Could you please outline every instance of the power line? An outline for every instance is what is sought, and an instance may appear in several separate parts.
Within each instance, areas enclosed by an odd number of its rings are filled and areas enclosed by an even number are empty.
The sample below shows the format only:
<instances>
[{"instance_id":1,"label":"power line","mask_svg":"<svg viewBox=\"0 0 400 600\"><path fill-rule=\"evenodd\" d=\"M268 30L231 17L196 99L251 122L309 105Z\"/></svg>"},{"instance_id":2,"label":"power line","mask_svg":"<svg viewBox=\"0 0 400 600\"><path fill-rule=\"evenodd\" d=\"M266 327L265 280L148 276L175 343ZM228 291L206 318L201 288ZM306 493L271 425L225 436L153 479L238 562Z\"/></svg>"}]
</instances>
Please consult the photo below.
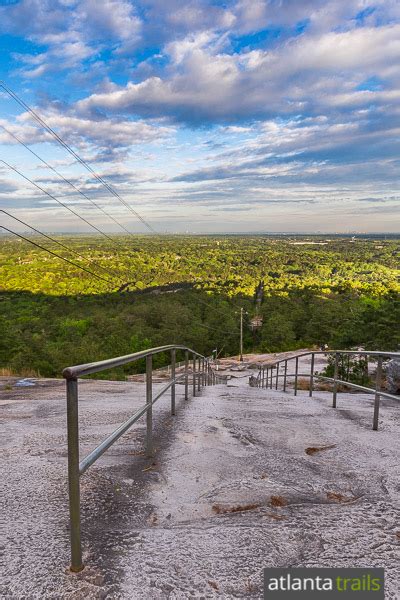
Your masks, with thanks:
<instances>
[{"instance_id":1,"label":"power line","mask_svg":"<svg viewBox=\"0 0 400 600\"><path fill-rule=\"evenodd\" d=\"M32 185L51 198L66 209L99 233L105 237L113 243L114 243L113 239L107 234L101 230L67 205L54 196L25 175L15 167L3 160L1 158L0 161L27 181Z\"/></svg>"},{"instance_id":2,"label":"power line","mask_svg":"<svg viewBox=\"0 0 400 600\"><path fill-rule=\"evenodd\" d=\"M79 257L80 258L85 261L90 261L98 267L112 276L119 277L119 275L102 266L94 260L89 258L86 258L78 252L55 239L48 235L40 231L31 225L20 219L16 217L4 209L0 209L0 211L15 220L27 227L31 229L36 233L48 239L52 242L56 244Z\"/></svg>"},{"instance_id":3,"label":"power line","mask_svg":"<svg viewBox=\"0 0 400 600\"><path fill-rule=\"evenodd\" d=\"M78 268L79 269L88 273L92 276L98 279L114 285L112 281L103 277L80 265L52 251L22 235L8 228L3 225L0 225L3 229L25 241L39 248L60 259Z\"/></svg>"},{"instance_id":4,"label":"power line","mask_svg":"<svg viewBox=\"0 0 400 600\"><path fill-rule=\"evenodd\" d=\"M7 129L4 125L0 124L3 130L25 148L34 156L39 160L48 168L52 171L65 182L69 185L78 193L83 197L90 202L99 210L120 227L128 234L133 237L135 236L127 229L116 219L106 211L92 199L89 197L72 182L64 176L35 152L24 142L16 135Z\"/></svg>"},{"instance_id":5,"label":"power line","mask_svg":"<svg viewBox=\"0 0 400 600\"><path fill-rule=\"evenodd\" d=\"M93 168L72 149L45 121L14 92L3 82L0 81L0 85L6 92L12 98L21 106L30 113L39 124L54 138L87 170L94 176L97 181L98 181L129 210L153 233L157 233L149 223L134 209L100 176L95 172Z\"/></svg>"},{"instance_id":6,"label":"power line","mask_svg":"<svg viewBox=\"0 0 400 600\"><path fill-rule=\"evenodd\" d=\"M222 310L217 308L213 307L209 304L203 300L202 300L198 297L197 296L197 301L205 306L215 312L219 312L221 314L225 314ZM239 307L235 304L233 302L233 307L236 308L240 310L241 307Z\"/></svg>"},{"instance_id":7,"label":"power line","mask_svg":"<svg viewBox=\"0 0 400 600\"><path fill-rule=\"evenodd\" d=\"M208 326L202 323L197 323L198 326L206 328L210 330L232 336L236 336L239 335L239 332L235 332L224 330L219 329L214 327Z\"/></svg>"}]
</instances>

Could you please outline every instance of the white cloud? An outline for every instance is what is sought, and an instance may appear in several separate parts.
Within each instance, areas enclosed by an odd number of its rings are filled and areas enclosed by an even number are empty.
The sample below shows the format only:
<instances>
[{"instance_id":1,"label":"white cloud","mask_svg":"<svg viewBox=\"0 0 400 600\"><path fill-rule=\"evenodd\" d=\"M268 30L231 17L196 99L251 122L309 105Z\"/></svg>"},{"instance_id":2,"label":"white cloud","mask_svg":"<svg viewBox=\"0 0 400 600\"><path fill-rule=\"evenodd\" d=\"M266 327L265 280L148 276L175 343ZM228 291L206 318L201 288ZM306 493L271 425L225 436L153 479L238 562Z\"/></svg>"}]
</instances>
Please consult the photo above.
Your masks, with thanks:
<instances>
[{"instance_id":1,"label":"white cloud","mask_svg":"<svg viewBox=\"0 0 400 600\"><path fill-rule=\"evenodd\" d=\"M115 49L127 42L130 46L138 42L141 31L141 20L135 13L133 5L125 0L83 0L79 2L67 2L59 0L23 0L17 4L4 8L0 7L0 30L19 34L24 33L28 39L47 47L46 51L36 55L16 53L14 57L27 65L21 71L22 75L29 78L36 78L48 73L72 68L83 63L86 59L96 56L107 41ZM29 67L36 64L34 68Z\"/></svg>"},{"instance_id":2,"label":"white cloud","mask_svg":"<svg viewBox=\"0 0 400 600\"><path fill-rule=\"evenodd\" d=\"M86 118L82 118L53 110L49 109L45 111L40 111L41 116L51 128L55 130L66 142L91 154L93 160L110 161L117 160L123 157L132 146L153 143L170 138L174 133L174 129L170 127L157 125L142 121L100 119L96 120ZM32 118L29 113L22 113L14 123L0 118L0 143L17 145L19 143L5 131L3 127L23 142L27 144L35 144L45 142L54 142L53 138L41 128L32 125Z\"/></svg>"},{"instance_id":3,"label":"white cloud","mask_svg":"<svg viewBox=\"0 0 400 600\"><path fill-rule=\"evenodd\" d=\"M166 47L166 53L171 57L175 64L179 64L188 56L189 56L198 50L202 50L211 44L211 42L217 39L216 35L209 31L203 31L200 33L191 35L183 39L169 43Z\"/></svg>"},{"instance_id":4,"label":"white cloud","mask_svg":"<svg viewBox=\"0 0 400 600\"><path fill-rule=\"evenodd\" d=\"M107 93L98 93L78 102L77 108L82 111L101 108L110 111L121 111L154 116L167 115L188 121L248 118L271 114L296 114L305 110L320 111L322 106L333 106L340 103L340 95L345 103L368 104L371 98L369 94L356 90L356 84L400 58L400 25L390 25L378 28L363 28L296 39L287 43L278 50L260 50L239 54L218 53L214 49L215 39L208 32L168 45L167 50L173 63L170 68L168 77L150 77L138 83L130 82L125 86ZM374 92L374 101L394 101L397 97L387 90ZM351 76L356 79L351 90Z\"/></svg>"},{"instance_id":5,"label":"white cloud","mask_svg":"<svg viewBox=\"0 0 400 600\"><path fill-rule=\"evenodd\" d=\"M76 21L76 25L85 37L94 40L128 40L131 42L139 37L141 30L141 21L134 11L133 5L130 2L122 0L85 0L82 2L78 3L77 10L75 17Z\"/></svg>"},{"instance_id":6,"label":"white cloud","mask_svg":"<svg viewBox=\"0 0 400 600\"><path fill-rule=\"evenodd\" d=\"M239 32L243 34L255 31L258 31L268 25L269 18L268 3L266 0L240 0L236 5L234 9L236 19L235 22L235 29Z\"/></svg>"},{"instance_id":7,"label":"white cloud","mask_svg":"<svg viewBox=\"0 0 400 600\"><path fill-rule=\"evenodd\" d=\"M207 0L22 0L13 7L0 8L0 31L24 36L32 50L13 54L30 90L50 90L62 98L82 98L75 104L52 101L42 94L38 110L56 131L99 169L130 199L145 203L154 214L163 206L173 220L183 210L239 211L246 221L246 210L270 216L272 211L295 215L295 203L315 208L316 222L323 214L334 222L334 207L344 207L339 214L353 214L358 199L369 198L368 210L376 211L385 198L394 198L398 179L400 95L400 3L396 0L228 0L223 4ZM2 122L26 143L46 143L44 150L49 152L49 138L25 115ZM75 165L61 165L83 186L106 202L105 190L77 176ZM10 190L14 203L32 197L31 190ZM57 182L40 170L41 181L58 190ZM0 143L15 144L0 130ZM384 202L395 215L394 202ZM14 156L15 146L6 149Z\"/></svg>"}]
</instances>

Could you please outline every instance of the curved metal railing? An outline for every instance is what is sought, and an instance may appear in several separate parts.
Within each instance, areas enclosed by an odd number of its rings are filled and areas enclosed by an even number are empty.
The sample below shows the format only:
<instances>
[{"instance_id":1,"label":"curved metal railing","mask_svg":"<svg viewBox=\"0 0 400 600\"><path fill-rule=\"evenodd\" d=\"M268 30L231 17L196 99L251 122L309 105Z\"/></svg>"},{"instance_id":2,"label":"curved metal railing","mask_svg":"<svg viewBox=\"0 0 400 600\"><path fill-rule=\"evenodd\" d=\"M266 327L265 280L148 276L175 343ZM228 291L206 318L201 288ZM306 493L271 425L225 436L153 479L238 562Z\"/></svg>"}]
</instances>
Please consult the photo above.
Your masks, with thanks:
<instances>
[{"instance_id":1,"label":"curved metal railing","mask_svg":"<svg viewBox=\"0 0 400 600\"><path fill-rule=\"evenodd\" d=\"M400 397L382 390L382 371L383 359L400 358L400 352L393 352L346 350L334 350L332 351L311 351L305 352L269 363L259 365L259 371L257 376L249 383L256 387L272 389L275 382L275 389L278 389L279 378L283 378L283 391L286 391L288 377L294 377L294 394L296 397L298 390L298 377L304 377L309 378L309 396L313 396L314 386L314 380L316 379L333 383L333 397L332 404L333 408L337 408L337 400L338 386L342 385L365 392L375 394L373 422L373 431L378 429L379 418L380 398L383 397L400 401ZM350 355L365 357L365 363L366 371L368 371L369 356L377 360L377 366L375 378L375 388L372 388L345 380L339 378L339 356L352 356ZM328 377L315 372L315 355L332 355L335 357L334 364L334 377ZM310 367L310 373L299 373L299 359L305 356L311 356ZM289 361L295 361L295 369L293 373L288 373L287 365ZM283 364L283 374L280 373L280 368Z\"/></svg>"},{"instance_id":2,"label":"curved metal railing","mask_svg":"<svg viewBox=\"0 0 400 600\"><path fill-rule=\"evenodd\" d=\"M214 385L226 381L214 371L210 359L183 345L166 345L111 359L69 367L63 370L63 376L66 380L67 392L68 461L69 497L70 520L71 558L71 570L77 572L83 569L82 557L80 511L80 478L91 465L137 421L146 413L146 451L148 456L153 456L152 421L152 407L158 399L171 389L171 414L176 415L175 396L175 385L184 379L185 391L185 401L189 396L189 378L192 377L192 395L196 396L203 386ZM146 402L130 417L85 457L80 461L79 454L78 382L78 378L134 362L146 358ZM153 396L153 375L152 356L169 351L171 356L170 379L166 385ZM176 351L185 351L184 372L177 375L176 370ZM189 355L192 357L190 370Z\"/></svg>"}]
</instances>

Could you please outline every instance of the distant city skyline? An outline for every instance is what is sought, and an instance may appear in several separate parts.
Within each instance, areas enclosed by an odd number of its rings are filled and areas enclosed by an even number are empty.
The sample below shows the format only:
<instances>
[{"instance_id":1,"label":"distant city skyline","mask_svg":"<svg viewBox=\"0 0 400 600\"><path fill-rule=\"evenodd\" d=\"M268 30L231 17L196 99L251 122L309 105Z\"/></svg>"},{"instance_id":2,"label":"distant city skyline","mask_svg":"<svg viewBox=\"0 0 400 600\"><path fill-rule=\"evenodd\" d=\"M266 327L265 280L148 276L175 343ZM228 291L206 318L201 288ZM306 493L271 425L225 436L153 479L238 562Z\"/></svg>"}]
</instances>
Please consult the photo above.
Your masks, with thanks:
<instances>
[{"instance_id":1,"label":"distant city skyline","mask_svg":"<svg viewBox=\"0 0 400 600\"><path fill-rule=\"evenodd\" d=\"M25 0L0 3L0 32L2 41L0 79L30 105L158 232L181 233L349 233L397 233L400 229L400 3L396 0L226 0L163 0ZM132 232L147 232L145 227L60 146L19 105L0 89L0 157L104 231L124 234L116 221ZM0 208L44 231L92 233L91 228L0 162ZM44 159L116 220L112 220L77 193L12 137L7 130ZM0 223L21 233L27 229L0 212Z\"/></svg>"}]
</instances>

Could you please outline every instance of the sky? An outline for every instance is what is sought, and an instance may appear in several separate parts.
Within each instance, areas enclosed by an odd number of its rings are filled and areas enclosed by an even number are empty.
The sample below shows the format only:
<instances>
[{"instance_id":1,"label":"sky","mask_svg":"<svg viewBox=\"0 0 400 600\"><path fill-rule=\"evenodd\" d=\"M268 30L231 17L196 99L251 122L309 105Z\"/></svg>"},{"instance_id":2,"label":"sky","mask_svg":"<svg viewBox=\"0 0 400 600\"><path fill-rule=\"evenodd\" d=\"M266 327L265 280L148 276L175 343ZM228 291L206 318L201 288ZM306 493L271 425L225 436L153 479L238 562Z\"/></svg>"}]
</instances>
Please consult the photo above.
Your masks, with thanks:
<instances>
[{"instance_id":1,"label":"sky","mask_svg":"<svg viewBox=\"0 0 400 600\"><path fill-rule=\"evenodd\" d=\"M399 188L400 146L400 8L399 0L145 0L0 0L0 79L31 107L156 231L176 233L253 232L400 232ZM0 208L46 232L94 232L92 228L56 202L46 191L105 232L145 232L146 226L43 130L21 106L0 88L0 162L0 188ZM28 229L0 212L0 223L19 232ZM76 186L72 188L37 157L43 159ZM42 192L9 167L14 167L42 188ZM10 133L26 144L37 156L16 141Z\"/></svg>"}]
</instances>

